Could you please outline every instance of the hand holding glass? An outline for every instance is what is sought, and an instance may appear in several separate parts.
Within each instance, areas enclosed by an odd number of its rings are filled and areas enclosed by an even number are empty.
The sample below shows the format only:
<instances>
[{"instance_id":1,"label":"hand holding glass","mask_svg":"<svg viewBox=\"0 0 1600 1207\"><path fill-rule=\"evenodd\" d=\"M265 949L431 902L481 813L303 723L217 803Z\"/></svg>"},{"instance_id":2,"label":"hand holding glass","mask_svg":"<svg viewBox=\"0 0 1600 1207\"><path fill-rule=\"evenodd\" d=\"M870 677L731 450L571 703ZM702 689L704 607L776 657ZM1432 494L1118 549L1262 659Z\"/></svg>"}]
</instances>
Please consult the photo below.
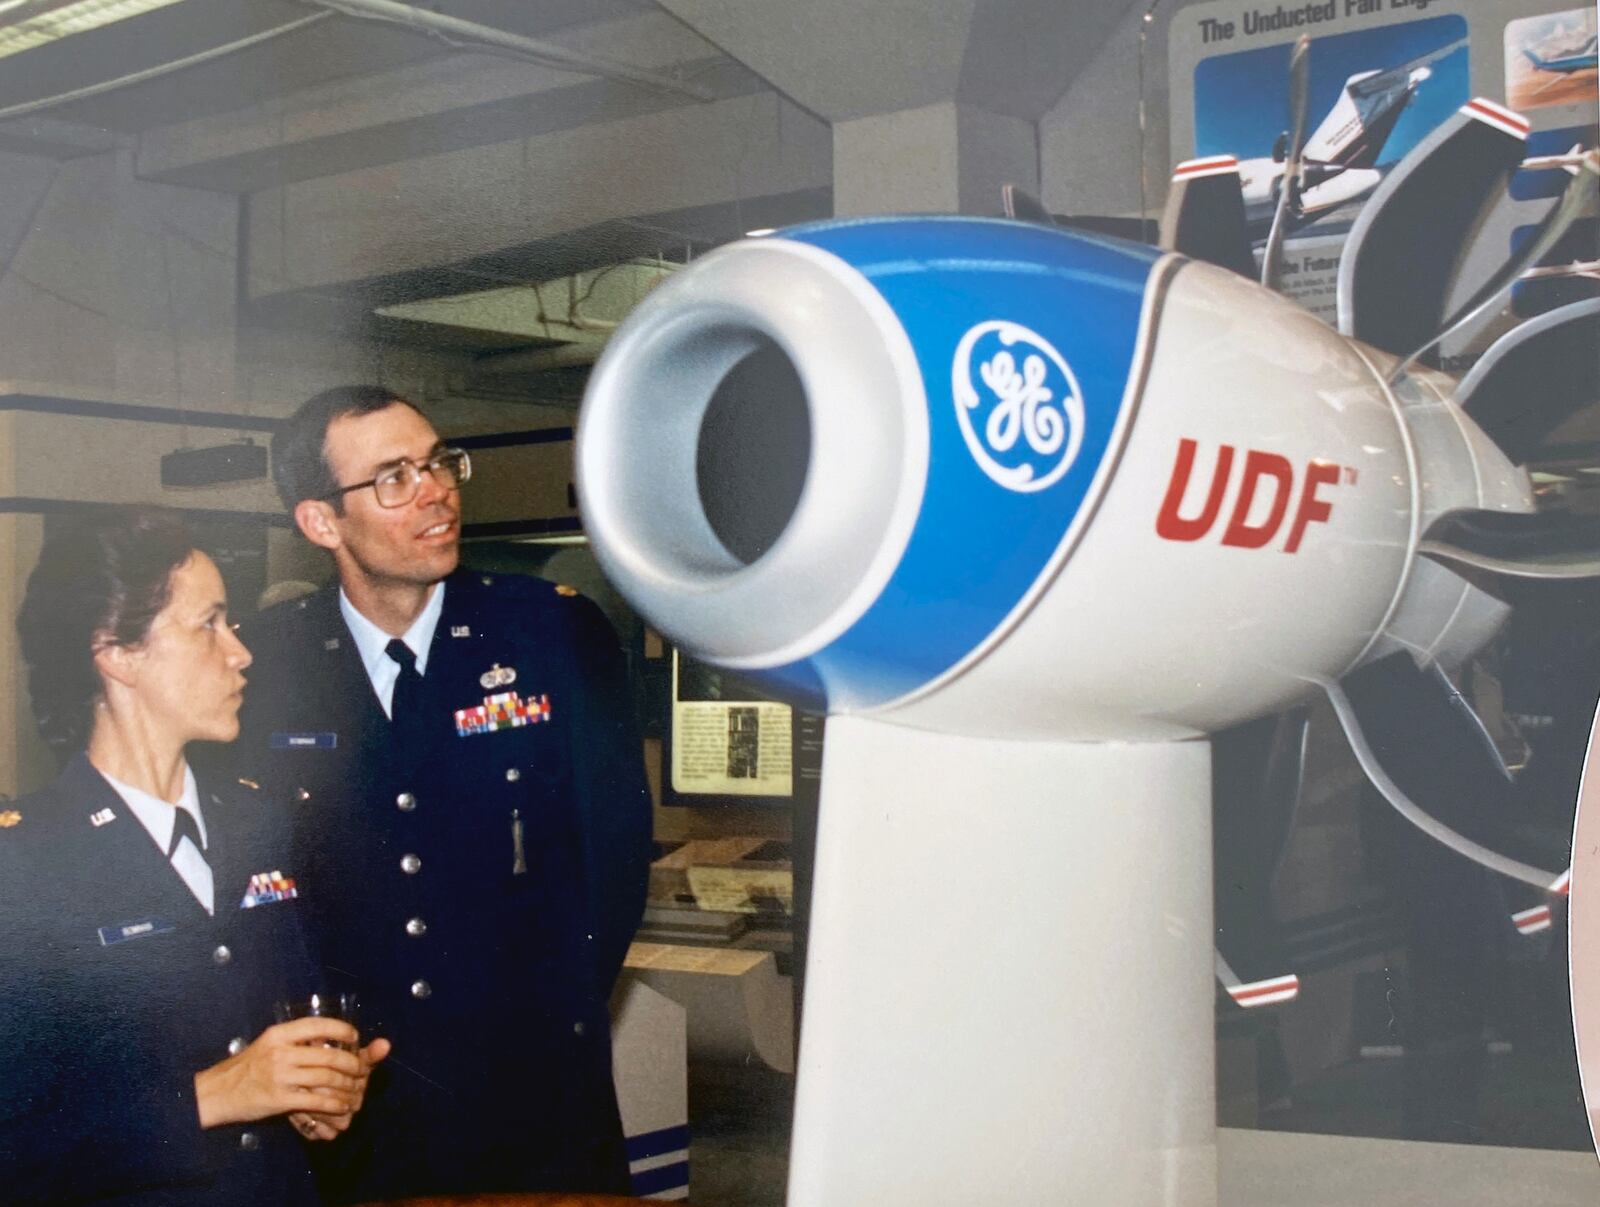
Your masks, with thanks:
<instances>
[{"instance_id":1,"label":"hand holding glass","mask_svg":"<svg viewBox=\"0 0 1600 1207\"><path fill-rule=\"evenodd\" d=\"M334 993L314 992L304 997L276 1001L273 1008L274 1019L278 1024L309 1017L329 1018L347 1022L359 1032L359 1002L356 994L348 992ZM359 1036L350 1042L324 1041L325 1046L337 1047L356 1053L360 1047Z\"/></svg>"}]
</instances>

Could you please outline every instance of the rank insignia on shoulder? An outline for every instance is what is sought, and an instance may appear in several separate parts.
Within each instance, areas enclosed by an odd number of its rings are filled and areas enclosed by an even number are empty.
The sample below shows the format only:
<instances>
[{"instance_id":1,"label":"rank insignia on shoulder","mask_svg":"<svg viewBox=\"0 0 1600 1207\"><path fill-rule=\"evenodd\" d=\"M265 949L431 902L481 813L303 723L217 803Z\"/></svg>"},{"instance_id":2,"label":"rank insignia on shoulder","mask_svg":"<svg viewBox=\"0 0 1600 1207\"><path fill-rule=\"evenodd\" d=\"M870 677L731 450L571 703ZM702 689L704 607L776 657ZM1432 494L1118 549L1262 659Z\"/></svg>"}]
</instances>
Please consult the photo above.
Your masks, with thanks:
<instances>
[{"instance_id":1,"label":"rank insignia on shoulder","mask_svg":"<svg viewBox=\"0 0 1600 1207\"><path fill-rule=\"evenodd\" d=\"M502 667L497 663L479 678L480 685L487 691L492 691L496 688L509 686L516 681L517 673L514 668Z\"/></svg>"},{"instance_id":2,"label":"rank insignia on shoulder","mask_svg":"<svg viewBox=\"0 0 1600 1207\"><path fill-rule=\"evenodd\" d=\"M275 870L270 872L258 873L250 877L246 893L240 903L239 908L246 909L297 898L298 894L294 878L284 876L280 871Z\"/></svg>"},{"instance_id":3,"label":"rank insignia on shoulder","mask_svg":"<svg viewBox=\"0 0 1600 1207\"><path fill-rule=\"evenodd\" d=\"M550 721L551 707L547 694L524 701L517 692L508 692L487 696L482 705L457 711L454 715L458 736L465 737L546 722Z\"/></svg>"},{"instance_id":4,"label":"rank insignia on shoulder","mask_svg":"<svg viewBox=\"0 0 1600 1207\"><path fill-rule=\"evenodd\" d=\"M116 815L112 809L105 808L90 815L90 821L93 826L98 828L114 820Z\"/></svg>"},{"instance_id":5,"label":"rank insignia on shoulder","mask_svg":"<svg viewBox=\"0 0 1600 1207\"><path fill-rule=\"evenodd\" d=\"M0 813L0 828L9 828L17 826L22 820L22 815L19 811L13 810L7 810Z\"/></svg>"},{"instance_id":6,"label":"rank insignia on shoulder","mask_svg":"<svg viewBox=\"0 0 1600 1207\"><path fill-rule=\"evenodd\" d=\"M555 592L559 595L566 597L574 597L580 594L577 588L566 584L559 584L554 587Z\"/></svg>"},{"instance_id":7,"label":"rank insignia on shoulder","mask_svg":"<svg viewBox=\"0 0 1600 1207\"><path fill-rule=\"evenodd\" d=\"M471 636L471 630L469 625L453 625L450 631L452 638L466 638Z\"/></svg>"},{"instance_id":8,"label":"rank insignia on shoulder","mask_svg":"<svg viewBox=\"0 0 1600 1207\"><path fill-rule=\"evenodd\" d=\"M260 786L257 781L241 777L237 781L239 784L250 789L259 791Z\"/></svg>"}]
</instances>

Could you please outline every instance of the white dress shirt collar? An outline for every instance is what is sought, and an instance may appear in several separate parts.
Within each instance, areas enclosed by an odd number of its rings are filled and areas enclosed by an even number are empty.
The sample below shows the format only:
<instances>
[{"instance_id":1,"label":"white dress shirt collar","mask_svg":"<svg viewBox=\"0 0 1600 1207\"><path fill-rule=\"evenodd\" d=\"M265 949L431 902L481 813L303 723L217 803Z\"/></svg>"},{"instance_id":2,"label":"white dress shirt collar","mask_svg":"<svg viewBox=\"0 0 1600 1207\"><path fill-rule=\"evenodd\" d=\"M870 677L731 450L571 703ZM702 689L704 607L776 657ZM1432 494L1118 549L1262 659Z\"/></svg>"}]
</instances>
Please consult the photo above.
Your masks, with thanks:
<instances>
[{"instance_id":1,"label":"white dress shirt collar","mask_svg":"<svg viewBox=\"0 0 1600 1207\"><path fill-rule=\"evenodd\" d=\"M341 587L339 593L339 607L352 638L356 644L364 669L386 715L390 714L394 686L400 667L385 652L391 637L356 609ZM419 675L424 675L434 632L442 612L446 583L440 582L434 586L424 607L412 624L400 638L416 656L416 668Z\"/></svg>"},{"instance_id":2,"label":"white dress shirt collar","mask_svg":"<svg viewBox=\"0 0 1600 1207\"><path fill-rule=\"evenodd\" d=\"M162 800L134 786L121 782L103 771L99 772L146 830L165 858L170 847L176 820L176 808L184 808L193 818L204 849L210 845L195 778L191 769L185 764L183 790L176 805ZM193 850L192 845L180 847L172 859L173 865L190 890L209 913L214 913L214 893L210 869L201 852Z\"/></svg>"}]
</instances>

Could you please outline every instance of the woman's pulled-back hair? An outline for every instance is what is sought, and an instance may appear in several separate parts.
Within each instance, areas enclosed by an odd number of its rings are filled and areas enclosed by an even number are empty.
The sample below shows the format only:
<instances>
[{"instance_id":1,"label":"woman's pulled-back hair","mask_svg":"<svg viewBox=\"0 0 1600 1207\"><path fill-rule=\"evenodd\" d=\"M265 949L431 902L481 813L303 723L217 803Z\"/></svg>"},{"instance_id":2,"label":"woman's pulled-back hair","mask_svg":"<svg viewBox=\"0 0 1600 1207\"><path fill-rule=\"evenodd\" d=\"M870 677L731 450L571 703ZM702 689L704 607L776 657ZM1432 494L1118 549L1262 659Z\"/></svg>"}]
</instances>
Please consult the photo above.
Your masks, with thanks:
<instances>
[{"instance_id":1,"label":"woman's pulled-back hair","mask_svg":"<svg viewBox=\"0 0 1600 1207\"><path fill-rule=\"evenodd\" d=\"M172 575L198 547L179 515L153 507L107 511L77 521L49 537L28 583L17 626L34 715L42 736L56 750L70 753L87 745L95 703L103 691L103 682L94 662L95 649L106 644L136 645L147 636L152 622L170 600Z\"/></svg>"}]
</instances>

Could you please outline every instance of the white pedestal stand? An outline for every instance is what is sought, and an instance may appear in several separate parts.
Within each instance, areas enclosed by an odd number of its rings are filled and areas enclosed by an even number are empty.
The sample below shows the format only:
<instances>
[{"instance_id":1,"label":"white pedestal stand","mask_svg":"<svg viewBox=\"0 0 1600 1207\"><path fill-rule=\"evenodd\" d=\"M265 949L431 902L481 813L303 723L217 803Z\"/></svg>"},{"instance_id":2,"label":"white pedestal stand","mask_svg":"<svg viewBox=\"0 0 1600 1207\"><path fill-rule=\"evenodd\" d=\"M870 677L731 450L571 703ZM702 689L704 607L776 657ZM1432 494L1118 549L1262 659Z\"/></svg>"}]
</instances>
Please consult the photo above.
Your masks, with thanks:
<instances>
[{"instance_id":1,"label":"white pedestal stand","mask_svg":"<svg viewBox=\"0 0 1600 1207\"><path fill-rule=\"evenodd\" d=\"M1038 1206L1214 1207L1216 1200L1209 746L1203 742L1115 744L1009 742L954 737L841 716L828 721L789 1189L789 1207Z\"/></svg>"}]
</instances>

